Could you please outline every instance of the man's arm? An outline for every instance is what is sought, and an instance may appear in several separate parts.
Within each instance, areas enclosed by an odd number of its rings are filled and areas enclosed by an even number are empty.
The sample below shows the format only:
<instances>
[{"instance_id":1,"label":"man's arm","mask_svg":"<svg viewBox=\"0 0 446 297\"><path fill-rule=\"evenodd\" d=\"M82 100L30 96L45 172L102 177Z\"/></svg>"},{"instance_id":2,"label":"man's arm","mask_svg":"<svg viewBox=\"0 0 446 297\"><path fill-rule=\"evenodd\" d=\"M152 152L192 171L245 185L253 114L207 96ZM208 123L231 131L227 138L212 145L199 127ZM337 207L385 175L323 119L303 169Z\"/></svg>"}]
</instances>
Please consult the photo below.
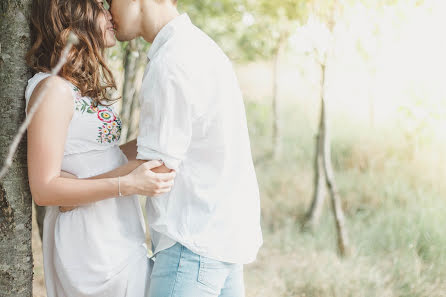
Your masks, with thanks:
<instances>
[{"instance_id":1,"label":"man's arm","mask_svg":"<svg viewBox=\"0 0 446 297\"><path fill-rule=\"evenodd\" d=\"M126 156L129 162L130 161L136 160L137 150L137 143L136 139L133 140L124 144L119 147Z\"/></svg>"},{"instance_id":2,"label":"man's arm","mask_svg":"<svg viewBox=\"0 0 446 297\"><path fill-rule=\"evenodd\" d=\"M178 66L167 62L162 65L153 63L152 68L155 74L151 79L150 88L144 91L144 81L143 84L143 99L141 103L141 110L139 126L139 135L137 141L137 159L146 160L161 160L165 166L159 169L162 172L167 172L171 169L178 171L181 164L184 159L189 148L192 136L192 105L190 99L194 97L190 88L190 80Z\"/></svg>"}]
</instances>

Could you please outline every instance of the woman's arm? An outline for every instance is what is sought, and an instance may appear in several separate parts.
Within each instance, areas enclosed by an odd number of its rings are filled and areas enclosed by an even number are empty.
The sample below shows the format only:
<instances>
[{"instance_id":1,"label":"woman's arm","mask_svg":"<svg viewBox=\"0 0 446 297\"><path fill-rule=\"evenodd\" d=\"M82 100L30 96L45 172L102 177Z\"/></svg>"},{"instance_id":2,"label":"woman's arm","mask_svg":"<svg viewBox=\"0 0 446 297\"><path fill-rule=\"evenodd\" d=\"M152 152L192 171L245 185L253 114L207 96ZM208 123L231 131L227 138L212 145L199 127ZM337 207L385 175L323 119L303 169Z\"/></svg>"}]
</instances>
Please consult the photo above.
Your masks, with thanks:
<instances>
[{"instance_id":1,"label":"woman's arm","mask_svg":"<svg viewBox=\"0 0 446 297\"><path fill-rule=\"evenodd\" d=\"M118 178L114 177L90 180L63 178L60 174L67 131L73 114L73 101L71 91L64 81L58 77L49 77L40 83L33 92L29 106L32 105L41 92L43 84L50 84L44 96L44 100L35 115L28 129L28 170L31 192L37 205L50 205L67 206L80 205L118 196L119 190ZM170 177L160 176L149 170L161 164L154 162L147 162L137 168L128 168L120 179L120 188L123 195L139 194L153 196L152 194L159 194L169 191L173 182Z\"/></svg>"},{"instance_id":2,"label":"woman's arm","mask_svg":"<svg viewBox=\"0 0 446 297\"><path fill-rule=\"evenodd\" d=\"M111 178L125 175L130 173L138 167L149 161L144 160L135 160L129 161L129 162L114 170L92 177L87 179L96 179ZM176 172L166 167L161 161L154 160L149 162L155 166L150 169L153 173L157 173L157 176L164 181L169 181L174 179L176 175Z\"/></svg>"},{"instance_id":3,"label":"woman's arm","mask_svg":"<svg viewBox=\"0 0 446 297\"><path fill-rule=\"evenodd\" d=\"M175 172L169 169L159 161L151 161L152 165L156 167L150 169L152 172L157 173L157 178L159 178L160 183L164 183L164 186L153 185L154 190L153 194L149 194L148 196L154 196L170 191L170 188L174 185ZM120 176L126 175L147 162L143 160L134 160L112 171L96 176L87 178L88 179L93 179L112 178ZM76 206L60 206L59 209L61 212L65 212L70 211L78 207ZM61 177L74 179L78 179L75 175L62 171L61 173ZM148 179L147 182L150 183L152 179Z\"/></svg>"}]
</instances>

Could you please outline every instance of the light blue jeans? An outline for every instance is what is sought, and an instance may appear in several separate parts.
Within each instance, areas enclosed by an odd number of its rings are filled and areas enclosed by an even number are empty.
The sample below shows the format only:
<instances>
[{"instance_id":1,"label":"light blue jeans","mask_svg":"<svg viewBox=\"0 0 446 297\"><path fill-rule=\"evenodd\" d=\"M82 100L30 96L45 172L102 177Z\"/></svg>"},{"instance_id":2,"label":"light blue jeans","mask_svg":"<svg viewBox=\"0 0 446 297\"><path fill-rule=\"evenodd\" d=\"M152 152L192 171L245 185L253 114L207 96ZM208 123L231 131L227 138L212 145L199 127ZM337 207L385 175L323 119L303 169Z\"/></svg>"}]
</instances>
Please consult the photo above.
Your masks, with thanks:
<instances>
[{"instance_id":1,"label":"light blue jeans","mask_svg":"<svg viewBox=\"0 0 446 297\"><path fill-rule=\"evenodd\" d=\"M157 253L156 258L151 277L149 293L149 297L245 297L245 292L243 274L243 265L222 262L198 255L194 253L182 245L178 243L172 247Z\"/></svg>"}]
</instances>

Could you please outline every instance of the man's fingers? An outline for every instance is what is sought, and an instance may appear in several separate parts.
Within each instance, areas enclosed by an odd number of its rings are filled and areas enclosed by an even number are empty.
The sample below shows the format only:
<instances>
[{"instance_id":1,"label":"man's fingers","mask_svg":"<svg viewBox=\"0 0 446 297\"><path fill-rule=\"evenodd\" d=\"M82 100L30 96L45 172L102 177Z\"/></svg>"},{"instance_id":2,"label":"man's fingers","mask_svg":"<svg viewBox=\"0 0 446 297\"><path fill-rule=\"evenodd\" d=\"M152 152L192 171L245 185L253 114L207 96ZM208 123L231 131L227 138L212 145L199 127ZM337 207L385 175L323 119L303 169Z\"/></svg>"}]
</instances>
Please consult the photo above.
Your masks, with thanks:
<instances>
[{"instance_id":1,"label":"man's fingers","mask_svg":"<svg viewBox=\"0 0 446 297\"><path fill-rule=\"evenodd\" d=\"M165 187L173 187L174 183L174 180L173 180L166 182L162 183L162 187L164 188Z\"/></svg>"},{"instance_id":2,"label":"man's fingers","mask_svg":"<svg viewBox=\"0 0 446 297\"><path fill-rule=\"evenodd\" d=\"M170 192L172 187L171 186L171 185L166 184L161 187L159 187L153 190L152 191L151 195L147 195L153 197L154 197Z\"/></svg>"},{"instance_id":3,"label":"man's fingers","mask_svg":"<svg viewBox=\"0 0 446 297\"><path fill-rule=\"evenodd\" d=\"M60 206L62 207L59 207L59 211L62 212L67 212L75 209L77 207L72 206L68 206L64 207Z\"/></svg>"},{"instance_id":4,"label":"man's fingers","mask_svg":"<svg viewBox=\"0 0 446 297\"><path fill-rule=\"evenodd\" d=\"M163 182L159 184L159 189L162 190L169 190L173 187L174 183L173 179L172 181L167 182Z\"/></svg>"},{"instance_id":5,"label":"man's fingers","mask_svg":"<svg viewBox=\"0 0 446 297\"><path fill-rule=\"evenodd\" d=\"M156 191L155 192L155 196L156 196L167 193L170 191L170 188L166 188L164 189L160 189Z\"/></svg>"},{"instance_id":6,"label":"man's fingers","mask_svg":"<svg viewBox=\"0 0 446 297\"><path fill-rule=\"evenodd\" d=\"M155 176L159 178L161 182L168 182L172 180L176 177L176 173L177 172L173 171L169 173L156 173Z\"/></svg>"}]
</instances>

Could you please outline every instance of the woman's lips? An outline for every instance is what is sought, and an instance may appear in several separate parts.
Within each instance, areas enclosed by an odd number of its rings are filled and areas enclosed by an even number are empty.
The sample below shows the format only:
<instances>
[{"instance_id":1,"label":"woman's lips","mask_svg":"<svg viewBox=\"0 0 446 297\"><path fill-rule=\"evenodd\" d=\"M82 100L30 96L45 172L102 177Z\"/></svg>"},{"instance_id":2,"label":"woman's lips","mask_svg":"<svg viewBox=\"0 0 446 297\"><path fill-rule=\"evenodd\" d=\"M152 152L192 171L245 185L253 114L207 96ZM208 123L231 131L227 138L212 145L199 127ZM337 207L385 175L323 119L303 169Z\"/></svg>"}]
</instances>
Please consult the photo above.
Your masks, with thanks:
<instances>
[{"instance_id":1,"label":"woman's lips","mask_svg":"<svg viewBox=\"0 0 446 297\"><path fill-rule=\"evenodd\" d=\"M113 25L109 25L111 26L107 26L106 29L107 30L112 32L115 33L115 29Z\"/></svg>"}]
</instances>

